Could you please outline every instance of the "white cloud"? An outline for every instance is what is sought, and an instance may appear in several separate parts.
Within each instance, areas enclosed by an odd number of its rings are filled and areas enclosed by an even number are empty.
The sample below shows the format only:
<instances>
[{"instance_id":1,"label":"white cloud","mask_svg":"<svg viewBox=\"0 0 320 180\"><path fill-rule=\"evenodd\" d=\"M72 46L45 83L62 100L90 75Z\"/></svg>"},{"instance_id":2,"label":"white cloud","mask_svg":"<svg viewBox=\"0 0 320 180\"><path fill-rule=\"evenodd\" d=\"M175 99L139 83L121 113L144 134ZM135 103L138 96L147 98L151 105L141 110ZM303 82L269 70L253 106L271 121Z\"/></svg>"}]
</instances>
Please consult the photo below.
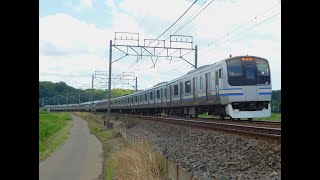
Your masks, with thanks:
<instances>
[{"instance_id":1,"label":"white cloud","mask_svg":"<svg viewBox=\"0 0 320 180\"><path fill-rule=\"evenodd\" d=\"M93 0L80 0L80 4L84 5L83 6L91 8L92 6L92 4Z\"/></svg>"},{"instance_id":2,"label":"white cloud","mask_svg":"<svg viewBox=\"0 0 320 180\"><path fill-rule=\"evenodd\" d=\"M139 32L141 45L144 38L155 38L177 19L193 2L182 0L171 1L167 0L160 1L140 0L124 0L120 2L112 0L106 0L106 5L112 8L112 27L104 29L98 28L94 25L65 14L57 14L40 18L39 25L39 37L40 43L39 56L40 80L63 81L75 87L79 87L83 83L91 84L91 74L96 70L108 70L109 48L109 40L113 40L115 31ZM268 59L270 63L274 89L281 89L281 15L270 20L241 35L235 39L217 48L214 48L216 39L247 22L255 16L259 17L246 26L229 36L218 39L222 42L280 11L281 4L261 16L258 15L274 5L279 1L264 1L243 0L239 1L215 1L193 21L180 32L189 35L193 35L194 43L198 45L199 53L198 66L212 63L227 58L230 53L234 56L247 54L260 56ZM135 64L136 56L122 59L113 64L113 74L119 74L135 69L139 88L145 89L163 81L168 81L185 74L193 68L182 60L167 61L163 58L158 60L155 68L149 68L153 65L149 57L140 66L141 60ZM200 5L199 1L173 30L177 29ZM113 60L123 55L113 47ZM87 7L92 7L92 1L81 1ZM193 53L187 59L193 62Z\"/></svg>"},{"instance_id":3,"label":"white cloud","mask_svg":"<svg viewBox=\"0 0 320 180\"><path fill-rule=\"evenodd\" d=\"M39 31L40 49L40 53L45 43L49 43L57 49L69 52L73 51L77 52L81 52L96 53L100 55L104 55L105 53L106 42L112 38L112 34L110 30L104 29L98 29L94 24L88 24L73 17L65 14L58 14L54 15L41 17L39 21Z\"/></svg>"},{"instance_id":4,"label":"white cloud","mask_svg":"<svg viewBox=\"0 0 320 180\"><path fill-rule=\"evenodd\" d=\"M124 11L132 15L137 16L140 18L144 16L148 16L150 18L157 18L165 20L169 22L177 19L192 3L192 2L184 0L173 0L175 1L169 0L154 1L146 0L123 0L119 5L120 8Z\"/></svg>"},{"instance_id":5,"label":"white cloud","mask_svg":"<svg viewBox=\"0 0 320 180\"><path fill-rule=\"evenodd\" d=\"M113 10L117 9L116 4L114 1L115 0L106 0L106 2L105 2L108 7L109 5L112 9Z\"/></svg>"},{"instance_id":6,"label":"white cloud","mask_svg":"<svg viewBox=\"0 0 320 180\"><path fill-rule=\"evenodd\" d=\"M93 0L80 0L79 4L72 6L75 11L79 12L84 9L88 9L93 7Z\"/></svg>"}]
</instances>

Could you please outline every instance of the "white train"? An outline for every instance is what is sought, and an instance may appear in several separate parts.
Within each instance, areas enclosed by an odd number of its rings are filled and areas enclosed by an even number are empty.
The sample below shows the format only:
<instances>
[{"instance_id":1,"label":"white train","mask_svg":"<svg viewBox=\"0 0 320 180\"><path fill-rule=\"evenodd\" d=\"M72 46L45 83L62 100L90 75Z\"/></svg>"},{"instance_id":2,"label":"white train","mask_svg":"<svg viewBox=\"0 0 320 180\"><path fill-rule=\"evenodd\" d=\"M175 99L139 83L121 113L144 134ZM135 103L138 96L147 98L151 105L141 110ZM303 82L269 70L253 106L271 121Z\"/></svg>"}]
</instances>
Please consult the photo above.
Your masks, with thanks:
<instances>
[{"instance_id":1,"label":"white train","mask_svg":"<svg viewBox=\"0 0 320 180\"><path fill-rule=\"evenodd\" d=\"M272 92L270 70L269 64L267 60L263 58L255 56L237 56L222 60L216 63L202 66L189 72L183 76L167 82L163 82L156 85L151 88L131 94L111 99L111 112L142 114L157 114L164 113L168 115L189 116L197 116L202 113L208 112L209 115L219 115L221 119L228 116L234 119L246 118L250 119L254 118L267 117L271 116L271 104L270 106ZM107 111L108 105L108 100L100 100L102 101L87 102L79 104L59 105L55 106L49 105L45 106L46 110L55 111Z\"/></svg>"}]
</instances>

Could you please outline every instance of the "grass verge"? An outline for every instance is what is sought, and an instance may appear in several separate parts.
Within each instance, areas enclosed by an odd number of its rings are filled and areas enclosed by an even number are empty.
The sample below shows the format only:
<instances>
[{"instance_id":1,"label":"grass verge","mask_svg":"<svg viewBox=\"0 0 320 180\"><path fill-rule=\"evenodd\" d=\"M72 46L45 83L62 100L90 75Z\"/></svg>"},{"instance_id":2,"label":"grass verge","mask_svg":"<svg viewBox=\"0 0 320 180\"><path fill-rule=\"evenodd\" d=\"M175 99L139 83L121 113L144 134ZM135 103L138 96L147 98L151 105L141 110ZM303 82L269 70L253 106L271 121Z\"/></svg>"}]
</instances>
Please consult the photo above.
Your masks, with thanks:
<instances>
[{"instance_id":1,"label":"grass verge","mask_svg":"<svg viewBox=\"0 0 320 180\"><path fill-rule=\"evenodd\" d=\"M117 179L128 179L151 180L149 179L156 180L162 180L166 179L164 171L164 163L165 161L162 155L157 151L149 144L143 141L138 144L139 145L134 146L130 146L122 149L116 152L114 156L114 160L116 164Z\"/></svg>"},{"instance_id":2,"label":"grass verge","mask_svg":"<svg viewBox=\"0 0 320 180\"><path fill-rule=\"evenodd\" d=\"M256 118L253 120L262 120L276 122L281 122L281 113L272 113L270 117L264 118Z\"/></svg>"},{"instance_id":3,"label":"grass verge","mask_svg":"<svg viewBox=\"0 0 320 180\"><path fill-rule=\"evenodd\" d=\"M44 160L58 147L67 139L69 132L69 131L72 126L72 122L73 122L71 117L70 114L65 113L43 112L39 112L39 160L40 162Z\"/></svg>"}]
</instances>

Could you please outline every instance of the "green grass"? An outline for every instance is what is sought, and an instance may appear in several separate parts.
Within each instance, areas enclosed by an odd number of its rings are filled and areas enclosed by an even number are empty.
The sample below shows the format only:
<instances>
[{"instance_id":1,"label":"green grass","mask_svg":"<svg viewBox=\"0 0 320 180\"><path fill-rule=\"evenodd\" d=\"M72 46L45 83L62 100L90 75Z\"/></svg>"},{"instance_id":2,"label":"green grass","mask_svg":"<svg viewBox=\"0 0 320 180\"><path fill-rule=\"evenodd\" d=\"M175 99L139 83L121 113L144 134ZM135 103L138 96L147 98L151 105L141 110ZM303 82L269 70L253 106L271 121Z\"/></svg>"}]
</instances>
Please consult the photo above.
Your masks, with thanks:
<instances>
[{"instance_id":1,"label":"green grass","mask_svg":"<svg viewBox=\"0 0 320 180\"><path fill-rule=\"evenodd\" d=\"M69 113L62 113L48 112L42 111L44 112L39 112L39 153L40 153L39 157L40 161L42 161L48 157L60 144L66 140L69 132L69 130L72 126L72 119Z\"/></svg>"},{"instance_id":2,"label":"green grass","mask_svg":"<svg viewBox=\"0 0 320 180\"><path fill-rule=\"evenodd\" d=\"M113 159L109 158L108 159L106 163L106 170L105 179L108 180L112 180L114 175L115 175L115 161Z\"/></svg>"},{"instance_id":3,"label":"green grass","mask_svg":"<svg viewBox=\"0 0 320 180\"><path fill-rule=\"evenodd\" d=\"M281 113L272 113L270 117L262 118L255 118L252 120L261 120L276 122L281 122ZM212 115L208 115L208 113L203 113L205 114L199 114L198 117L203 118L213 118L213 116ZM215 118L219 118L218 116L214 116Z\"/></svg>"},{"instance_id":4,"label":"green grass","mask_svg":"<svg viewBox=\"0 0 320 180\"><path fill-rule=\"evenodd\" d=\"M272 113L270 117L264 118L256 118L253 120L263 120L277 122L281 122L281 113Z\"/></svg>"}]
</instances>

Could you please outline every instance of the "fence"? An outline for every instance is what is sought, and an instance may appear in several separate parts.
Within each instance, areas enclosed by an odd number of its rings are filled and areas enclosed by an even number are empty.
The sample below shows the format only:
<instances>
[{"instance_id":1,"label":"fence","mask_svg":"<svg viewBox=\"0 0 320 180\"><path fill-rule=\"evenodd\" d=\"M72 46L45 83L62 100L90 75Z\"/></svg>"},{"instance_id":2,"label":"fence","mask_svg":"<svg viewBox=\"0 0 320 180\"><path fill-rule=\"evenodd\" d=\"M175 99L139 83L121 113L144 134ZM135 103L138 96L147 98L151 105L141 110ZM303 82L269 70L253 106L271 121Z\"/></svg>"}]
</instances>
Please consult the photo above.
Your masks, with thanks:
<instances>
[{"instance_id":1,"label":"fence","mask_svg":"<svg viewBox=\"0 0 320 180\"><path fill-rule=\"evenodd\" d=\"M165 172L171 180L192 180L193 178L186 170L181 167L176 163L165 158ZM128 131L127 130L126 128L117 124L114 124L111 126L107 123L107 127L113 128L114 131L121 134L123 139L127 141L130 145L134 146L138 144L139 141L143 140L143 139L139 137Z\"/></svg>"}]
</instances>

